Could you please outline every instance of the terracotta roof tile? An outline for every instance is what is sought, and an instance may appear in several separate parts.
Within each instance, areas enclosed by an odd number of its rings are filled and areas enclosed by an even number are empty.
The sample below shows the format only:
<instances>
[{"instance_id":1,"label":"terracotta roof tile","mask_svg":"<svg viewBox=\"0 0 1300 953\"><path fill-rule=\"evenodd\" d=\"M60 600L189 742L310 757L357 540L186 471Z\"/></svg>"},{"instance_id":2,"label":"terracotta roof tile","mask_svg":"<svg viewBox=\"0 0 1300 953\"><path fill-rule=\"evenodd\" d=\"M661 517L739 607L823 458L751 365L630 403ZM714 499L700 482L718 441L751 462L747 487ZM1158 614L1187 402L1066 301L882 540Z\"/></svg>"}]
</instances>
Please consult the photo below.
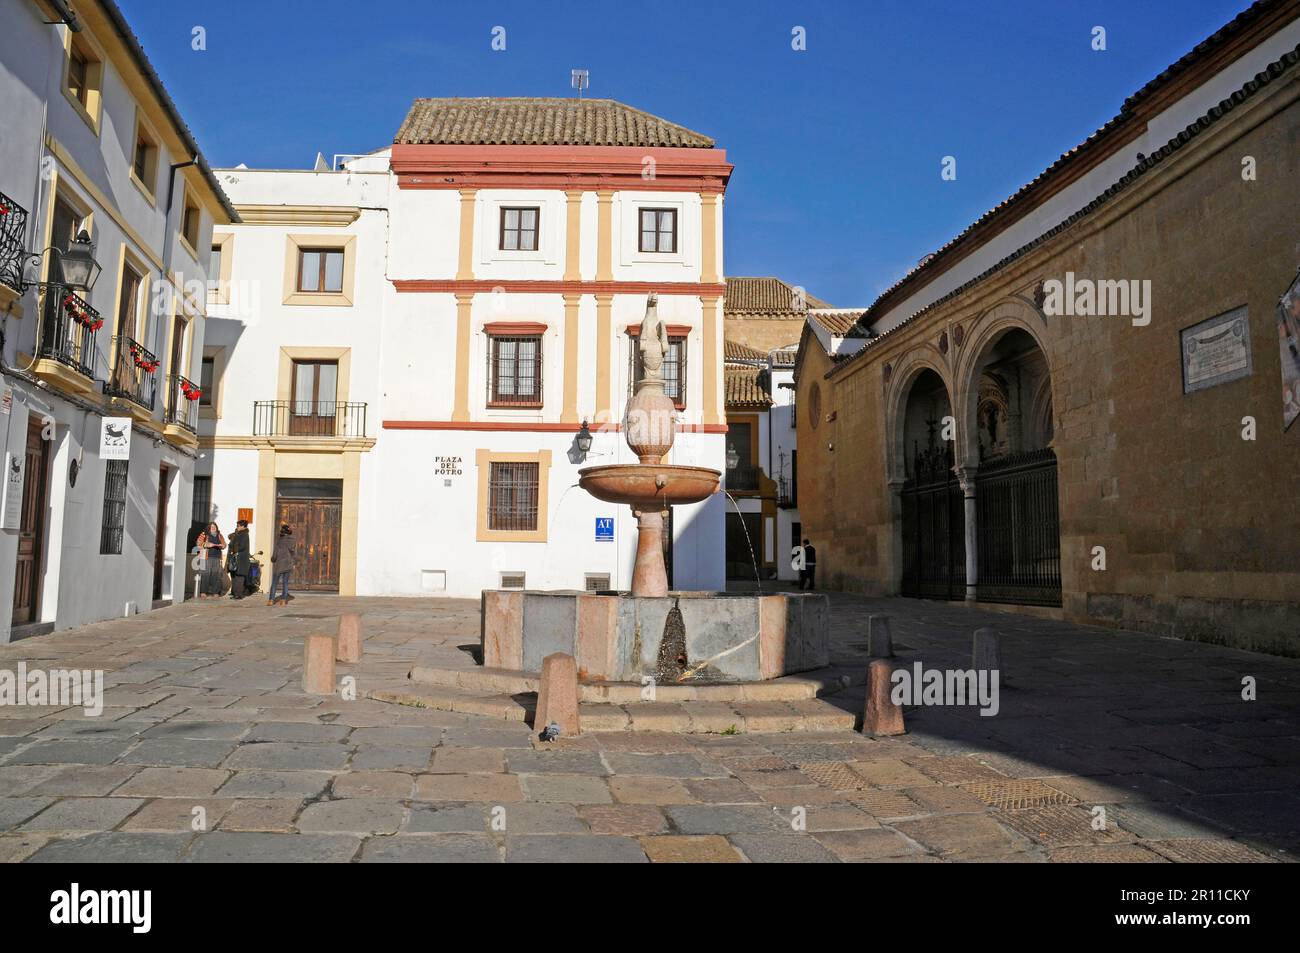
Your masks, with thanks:
<instances>
[{"instance_id":1,"label":"terracotta roof tile","mask_svg":"<svg viewBox=\"0 0 1300 953\"><path fill-rule=\"evenodd\" d=\"M775 316L786 315L793 319L801 320L808 308L827 308L829 304L804 291L802 303L797 288L775 277L726 277L725 312L763 313Z\"/></svg>"},{"instance_id":2,"label":"terracotta roof tile","mask_svg":"<svg viewBox=\"0 0 1300 953\"><path fill-rule=\"evenodd\" d=\"M736 366L724 366L725 401L728 406L752 406L771 407L773 400L764 385L767 379L767 375L763 368Z\"/></svg>"},{"instance_id":3,"label":"terracotta roof tile","mask_svg":"<svg viewBox=\"0 0 1300 953\"><path fill-rule=\"evenodd\" d=\"M399 144L438 144L575 145L712 148L715 140L676 124L609 99L503 98L416 98L393 141Z\"/></svg>"},{"instance_id":4,"label":"terracotta roof tile","mask_svg":"<svg viewBox=\"0 0 1300 953\"><path fill-rule=\"evenodd\" d=\"M862 336L861 331L857 329L857 321L866 313L865 309L809 309L807 316L832 335L838 337Z\"/></svg>"},{"instance_id":5,"label":"terracotta roof tile","mask_svg":"<svg viewBox=\"0 0 1300 953\"><path fill-rule=\"evenodd\" d=\"M765 362L768 357L765 353L742 343L728 339L724 339L724 362Z\"/></svg>"}]
</instances>

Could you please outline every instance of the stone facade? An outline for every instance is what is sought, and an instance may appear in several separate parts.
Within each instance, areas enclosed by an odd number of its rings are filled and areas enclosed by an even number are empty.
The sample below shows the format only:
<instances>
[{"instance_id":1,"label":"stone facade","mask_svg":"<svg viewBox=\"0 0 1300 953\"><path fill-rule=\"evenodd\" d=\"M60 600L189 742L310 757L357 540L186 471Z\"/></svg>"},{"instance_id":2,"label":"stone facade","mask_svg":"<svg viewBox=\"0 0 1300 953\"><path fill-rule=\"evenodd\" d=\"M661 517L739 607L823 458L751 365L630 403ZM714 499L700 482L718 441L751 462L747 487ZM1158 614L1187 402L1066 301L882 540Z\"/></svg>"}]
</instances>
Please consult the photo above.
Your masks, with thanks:
<instances>
[{"instance_id":1,"label":"stone facade","mask_svg":"<svg viewBox=\"0 0 1300 953\"><path fill-rule=\"evenodd\" d=\"M1051 395L1045 434L1058 460L1062 613L1072 619L1293 656L1300 655L1300 508L1295 501L1300 426L1283 431L1276 304L1295 276L1300 170L1300 69L1292 53L1269 82L1251 86L1232 108L1194 124L1195 134L1140 164L1087 210L877 339L851 359L835 361L805 338L798 373L799 492L805 532L819 549L821 578L831 587L885 595L900 591L902 546L899 491L907 474L903 418L912 386L924 370L935 373L953 398L957 471L979 468L979 381L991 349L1013 329L1029 335L1045 357ZM1247 308L1252 372L1241 378L1184 394L1179 330L1241 307ZM1150 280L1150 322L1142 327L1126 316L1046 316L1042 282L1075 278ZM1257 177L1243 177L1244 157L1253 157ZM1105 547L1105 570L1093 569L1097 547ZM1247 416L1255 420L1255 439L1242 438Z\"/></svg>"}]
</instances>

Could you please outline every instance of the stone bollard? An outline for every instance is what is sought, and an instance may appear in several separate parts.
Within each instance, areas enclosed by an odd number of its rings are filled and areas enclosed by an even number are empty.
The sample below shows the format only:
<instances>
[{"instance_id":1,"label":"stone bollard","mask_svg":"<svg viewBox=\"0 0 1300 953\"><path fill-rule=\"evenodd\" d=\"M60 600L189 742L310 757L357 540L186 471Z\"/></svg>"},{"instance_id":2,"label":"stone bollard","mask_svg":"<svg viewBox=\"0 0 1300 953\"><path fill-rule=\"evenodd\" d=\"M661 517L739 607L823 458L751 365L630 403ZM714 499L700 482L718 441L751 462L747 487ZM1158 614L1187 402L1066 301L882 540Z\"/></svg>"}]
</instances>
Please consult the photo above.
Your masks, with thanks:
<instances>
[{"instance_id":1,"label":"stone bollard","mask_svg":"<svg viewBox=\"0 0 1300 953\"><path fill-rule=\"evenodd\" d=\"M973 641L972 668L977 671L989 670L1001 672L1000 636L996 630L989 628L980 628L975 631Z\"/></svg>"},{"instance_id":2,"label":"stone bollard","mask_svg":"<svg viewBox=\"0 0 1300 953\"><path fill-rule=\"evenodd\" d=\"M543 661L534 725L534 729L540 734L554 721L562 731L562 737L577 736L580 732L578 709L578 684L576 660L573 656L563 653L555 653L545 657Z\"/></svg>"},{"instance_id":3,"label":"stone bollard","mask_svg":"<svg viewBox=\"0 0 1300 953\"><path fill-rule=\"evenodd\" d=\"M340 616L337 639L337 660L345 663L354 664L360 661L362 653L361 619L359 613L349 612Z\"/></svg>"},{"instance_id":4,"label":"stone bollard","mask_svg":"<svg viewBox=\"0 0 1300 953\"><path fill-rule=\"evenodd\" d=\"M303 691L310 694L333 695L335 688L335 641L333 637L321 633L306 636L304 647Z\"/></svg>"},{"instance_id":5,"label":"stone bollard","mask_svg":"<svg viewBox=\"0 0 1300 953\"><path fill-rule=\"evenodd\" d=\"M888 661L878 659L870 662L862 729L863 734L882 736L900 735L905 733L902 707L894 703L891 696L892 687L891 678L893 667Z\"/></svg>"},{"instance_id":6,"label":"stone bollard","mask_svg":"<svg viewBox=\"0 0 1300 953\"><path fill-rule=\"evenodd\" d=\"M884 614L870 614L868 618L868 654L873 657L880 658L888 658L893 657L892 639L890 617Z\"/></svg>"}]
</instances>

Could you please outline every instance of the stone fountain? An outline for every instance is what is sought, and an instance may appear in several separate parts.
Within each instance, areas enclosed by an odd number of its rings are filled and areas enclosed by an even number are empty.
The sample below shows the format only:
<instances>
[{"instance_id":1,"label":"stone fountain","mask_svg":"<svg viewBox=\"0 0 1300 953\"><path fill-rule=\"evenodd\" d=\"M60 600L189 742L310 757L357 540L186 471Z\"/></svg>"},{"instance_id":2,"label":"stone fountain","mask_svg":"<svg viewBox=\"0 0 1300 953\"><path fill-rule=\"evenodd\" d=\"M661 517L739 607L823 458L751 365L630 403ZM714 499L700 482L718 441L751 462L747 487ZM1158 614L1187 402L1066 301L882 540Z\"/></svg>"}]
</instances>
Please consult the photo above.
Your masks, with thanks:
<instances>
[{"instance_id":1,"label":"stone fountain","mask_svg":"<svg viewBox=\"0 0 1300 953\"><path fill-rule=\"evenodd\" d=\"M641 681L649 676L661 684L696 681L727 682L764 680L829 665L828 608L824 595L776 593L669 592L663 552L663 535L670 506L700 502L719 491L721 472L708 468L664 463L675 437L676 407L664 391L662 367L669 343L654 292L649 294L639 342L643 378L635 382L624 425L625 440L640 462L589 467L579 471L579 486L600 501L630 506L637 520L638 542L630 593L587 593L572 591L484 590L482 616L482 660L487 667L536 672L547 655L558 652L574 655L583 681Z\"/></svg>"}]
</instances>

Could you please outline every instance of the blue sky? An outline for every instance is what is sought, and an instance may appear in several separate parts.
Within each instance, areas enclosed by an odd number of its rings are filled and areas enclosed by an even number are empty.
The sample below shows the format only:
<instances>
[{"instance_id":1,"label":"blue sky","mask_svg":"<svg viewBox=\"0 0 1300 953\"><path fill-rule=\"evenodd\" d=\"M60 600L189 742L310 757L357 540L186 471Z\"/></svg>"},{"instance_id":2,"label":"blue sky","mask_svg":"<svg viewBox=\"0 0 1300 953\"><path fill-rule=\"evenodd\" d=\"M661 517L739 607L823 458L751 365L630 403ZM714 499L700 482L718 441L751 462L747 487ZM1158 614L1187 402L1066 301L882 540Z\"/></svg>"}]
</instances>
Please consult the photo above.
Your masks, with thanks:
<instances>
[{"instance_id":1,"label":"blue sky","mask_svg":"<svg viewBox=\"0 0 1300 953\"><path fill-rule=\"evenodd\" d=\"M714 137L735 166L726 201L726 273L737 275L777 275L841 307L866 305L912 266L1116 114L1123 99L1248 5L1247 0L906 0L834 2L550 2L363 3L335 0L118 0L212 164L305 169L318 153L367 152L390 142L412 99L424 96L568 96L570 68L589 69L592 96L617 99ZM940 163L948 154L957 157L957 181L942 181ZM1105 52L1091 50L1091 30L1100 24L1108 32ZM207 50L191 50L191 30L198 24L206 29ZM791 50L793 27L806 28L807 50ZM505 27L506 50L490 49L494 26Z\"/></svg>"}]
</instances>

